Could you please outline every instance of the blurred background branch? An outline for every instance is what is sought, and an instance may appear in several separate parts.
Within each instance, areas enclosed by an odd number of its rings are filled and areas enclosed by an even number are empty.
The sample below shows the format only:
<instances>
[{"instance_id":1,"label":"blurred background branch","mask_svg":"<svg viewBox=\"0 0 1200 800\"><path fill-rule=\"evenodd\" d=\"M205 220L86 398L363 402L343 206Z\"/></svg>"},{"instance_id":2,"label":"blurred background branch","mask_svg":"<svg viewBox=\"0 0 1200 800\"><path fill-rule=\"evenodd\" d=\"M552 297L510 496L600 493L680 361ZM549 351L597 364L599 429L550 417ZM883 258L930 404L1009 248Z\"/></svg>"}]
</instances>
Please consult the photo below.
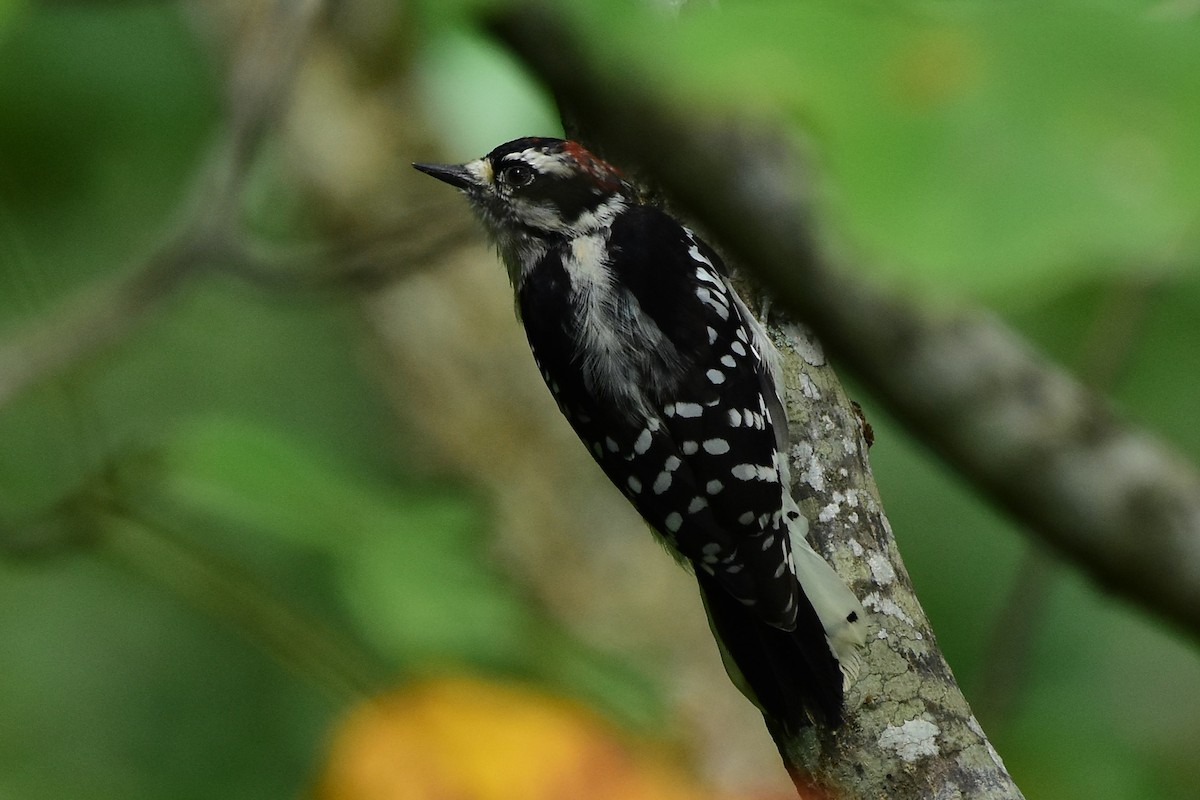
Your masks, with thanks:
<instances>
[{"instance_id":1,"label":"blurred background branch","mask_svg":"<svg viewBox=\"0 0 1200 800\"><path fill-rule=\"evenodd\" d=\"M185 204L173 232L144 261L126 270L127 274L86 289L70 302L0 344L0 408L25 387L56 375L127 335L179 288L183 281L209 265L237 258L241 251L241 191L256 152L290 91L292 79L320 4L315 1L267 4L251 7L265 18L244 28L249 33L236 44L228 84L228 121L211 158L195 180L191 200Z\"/></svg>"},{"instance_id":2,"label":"blurred background branch","mask_svg":"<svg viewBox=\"0 0 1200 800\"><path fill-rule=\"evenodd\" d=\"M1046 616L1050 595L1061 580L1061 566L1054 560L1043 542L1035 540L1028 546L1018 578L1010 588L987 650L986 669L981 673L976 705L989 717L1004 718L1013 710L1022 686L1027 683L1035 645ZM1097 310L1085 337L1078 357L1080 378L1091 390L1103 395L1112 395L1118 388L1123 376L1130 368L1136 344L1146 322L1149 303L1155 287L1144 280L1127 280L1114 286Z\"/></svg>"},{"instance_id":3,"label":"blurred background branch","mask_svg":"<svg viewBox=\"0 0 1200 800\"><path fill-rule=\"evenodd\" d=\"M265 290L302 290L373 289L397 279L406 271L428 263L441 251L474 232L463 216L435 207L415 210L390 230L374 233L371 238L317 246L280 248L253 241L244 231L242 193L259 149L285 109L313 25L324 5L317 0L249 5L243 36L235 45L228 83L228 125L196 179L192 198L182 209L175 229L151 255L114 278L105 279L0 342L0 408L26 388L57 376L135 331L197 273L229 274Z\"/></svg>"}]
</instances>

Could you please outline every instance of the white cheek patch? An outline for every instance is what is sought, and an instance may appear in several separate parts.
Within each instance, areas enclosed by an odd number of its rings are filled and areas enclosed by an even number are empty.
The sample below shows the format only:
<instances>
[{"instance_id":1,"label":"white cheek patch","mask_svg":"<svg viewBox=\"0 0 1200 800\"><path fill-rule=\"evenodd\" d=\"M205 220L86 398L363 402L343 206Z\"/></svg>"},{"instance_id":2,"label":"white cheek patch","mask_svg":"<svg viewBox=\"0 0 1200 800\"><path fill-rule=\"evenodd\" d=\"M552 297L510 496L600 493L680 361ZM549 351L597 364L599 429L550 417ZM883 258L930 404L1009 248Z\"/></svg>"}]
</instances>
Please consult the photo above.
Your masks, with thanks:
<instances>
[{"instance_id":1,"label":"white cheek patch","mask_svg":"<svg viewBox=\"0 0 1200 800\"><path fill-rule=\"evenodd\" d=\"M515 218L525 225L548 231L560 231L567 227L564 223L556 206L548 202L535 202L522 198L511 198L510 203Z\"/></svg>"}]
</instances>

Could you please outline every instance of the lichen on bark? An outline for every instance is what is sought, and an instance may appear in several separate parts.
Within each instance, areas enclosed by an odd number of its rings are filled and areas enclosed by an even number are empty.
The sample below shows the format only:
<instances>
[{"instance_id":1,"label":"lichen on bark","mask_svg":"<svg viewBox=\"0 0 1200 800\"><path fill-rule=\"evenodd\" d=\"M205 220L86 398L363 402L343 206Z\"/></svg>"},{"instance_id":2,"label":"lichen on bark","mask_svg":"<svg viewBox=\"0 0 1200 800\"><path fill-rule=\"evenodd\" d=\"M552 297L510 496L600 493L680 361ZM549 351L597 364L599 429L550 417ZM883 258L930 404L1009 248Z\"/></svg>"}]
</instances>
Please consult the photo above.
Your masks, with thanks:
<instances>
[{"instance_id":1,"label":"lichen on bark","mask_svg":"<svg viewBox=\"0 0 1200 800\"><path fill-rule=\"evenodd\" d=\"M858 594L869 614L868 635L861 672L847 692L847 723L837 731L812 730L792 739L774 731L781 754L803 796L851 798L887 797L950 797L1021 798L1020 793L971 712L942 654L901 560L870 469L867 420L847 396L815 337L805 327L777 316L767 325L780 353L790 437L790 461L794 495L810 520L810 540Z\"/></svg>"}]
</instances>

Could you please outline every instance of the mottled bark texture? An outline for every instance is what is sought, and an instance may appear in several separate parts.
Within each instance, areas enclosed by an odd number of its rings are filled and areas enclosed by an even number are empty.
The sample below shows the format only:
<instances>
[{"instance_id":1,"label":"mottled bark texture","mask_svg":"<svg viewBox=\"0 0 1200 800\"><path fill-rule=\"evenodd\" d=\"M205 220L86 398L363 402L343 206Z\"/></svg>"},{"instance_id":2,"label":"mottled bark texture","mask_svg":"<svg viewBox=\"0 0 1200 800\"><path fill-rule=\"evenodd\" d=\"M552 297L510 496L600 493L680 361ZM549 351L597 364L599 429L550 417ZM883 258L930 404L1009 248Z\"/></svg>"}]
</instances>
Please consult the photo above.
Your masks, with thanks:
<instances>
[{"instance_id":1,"label":"mottled bark texture","mask_svg":"<svg viewBox=\"0 0 1200 800\"><path fill-rule=\"evenodd\" d=\"M810 539L854 589L871 615L863 671L847 695L848 723L834 733L814 729L795 739L773 734L802 797L837 798L1016 798L1021 796L965 701L942 655L901 560L869 467L864 419L845 394L822 349L806 328L773 320L770 329L783 358L791 444L790 455L794 494L811 521Z\"/></svg>"}]
</instances>

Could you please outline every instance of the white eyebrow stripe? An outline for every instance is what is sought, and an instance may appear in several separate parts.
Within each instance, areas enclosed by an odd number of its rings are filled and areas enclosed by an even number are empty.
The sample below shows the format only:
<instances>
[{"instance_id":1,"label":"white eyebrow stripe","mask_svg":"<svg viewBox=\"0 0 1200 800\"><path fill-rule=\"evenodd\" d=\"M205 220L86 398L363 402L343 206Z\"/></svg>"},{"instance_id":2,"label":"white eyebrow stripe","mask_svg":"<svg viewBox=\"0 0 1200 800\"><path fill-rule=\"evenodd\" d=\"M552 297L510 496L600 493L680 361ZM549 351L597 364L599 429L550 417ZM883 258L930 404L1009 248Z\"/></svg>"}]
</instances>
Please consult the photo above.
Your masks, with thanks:
<instances>
[{"instance_id":1,"label":"white eyebrow stripe","mask_svg":"<svg viewBox=\"0 0 1200 800\"><path fill-rule=\"evenodd\" d=\"M575 172L565 159L555 154L548 154L536 148L528 148L522 151L505 155L501 161L520 161L526 163L542 174L569 177Z\"/></svg>"}]
</instances>

